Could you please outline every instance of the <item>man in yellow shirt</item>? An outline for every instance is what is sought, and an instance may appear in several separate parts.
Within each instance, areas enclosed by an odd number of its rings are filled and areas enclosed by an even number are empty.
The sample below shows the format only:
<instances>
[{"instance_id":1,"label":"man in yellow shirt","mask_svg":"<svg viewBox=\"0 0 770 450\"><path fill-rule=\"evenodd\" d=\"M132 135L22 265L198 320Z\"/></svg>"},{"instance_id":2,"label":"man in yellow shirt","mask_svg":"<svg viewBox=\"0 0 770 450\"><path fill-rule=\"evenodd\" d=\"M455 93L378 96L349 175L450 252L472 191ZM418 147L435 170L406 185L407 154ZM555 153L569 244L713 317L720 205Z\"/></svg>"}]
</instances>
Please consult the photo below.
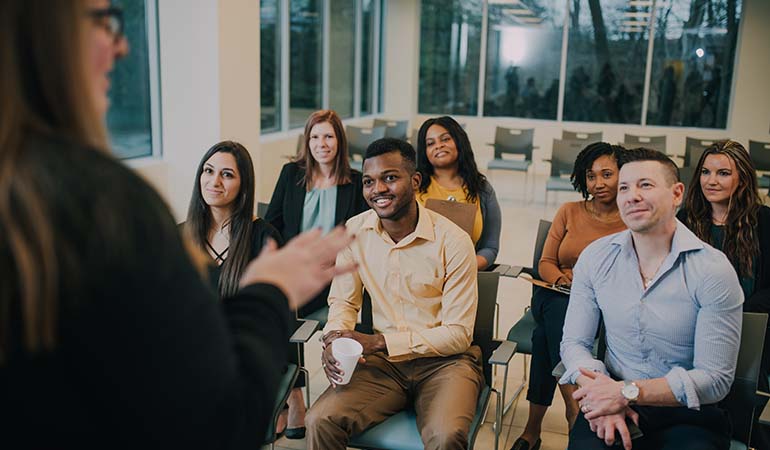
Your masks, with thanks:
<instances>
[{"instance_id":1,"label":"man in yellow shirt","mask_svg":"<svg viewBox=\"0 0 770 450\"><path fill-rule=\"evenodd\" d=\"M338 256L337 264L357 263L357 271L334 279L329 297L329 320L324 330L322 364L331 385L311 408L307 420L309 449L345 449L348 439L405 408L412 399L425 449L466 449L468 444L467 436L475 411L478 394L483 382L480 348L471 345L478 298L475 251L468 234L443 216L417 205L415 192L420 183L420 175L416 170L414 149L404 141L386 138L371 143L364 158L363 194L372 209L350 219L345 226L356 235L355 241ZM340 337L350 337L362 344L364 355L347 385L339 385L341 372L331 352L331 342ZM363 298L363 288L371 295L374 335L353 331Z\"/></svg>"}]
</instances>

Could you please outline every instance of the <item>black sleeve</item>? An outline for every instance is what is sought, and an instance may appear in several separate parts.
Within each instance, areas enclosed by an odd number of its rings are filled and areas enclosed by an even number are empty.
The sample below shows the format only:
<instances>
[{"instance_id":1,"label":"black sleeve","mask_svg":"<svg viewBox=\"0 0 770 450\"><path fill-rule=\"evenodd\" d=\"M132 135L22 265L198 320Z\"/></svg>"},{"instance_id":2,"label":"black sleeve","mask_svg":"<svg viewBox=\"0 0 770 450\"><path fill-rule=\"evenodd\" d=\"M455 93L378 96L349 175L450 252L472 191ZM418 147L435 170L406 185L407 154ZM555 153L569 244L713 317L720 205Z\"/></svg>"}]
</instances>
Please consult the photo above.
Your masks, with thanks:
<instances>
[{"instance_id":1,"label":"black sleeve","mask_svg":"<svg viewBox=\"0 0 770 450\"><path fill-rule=\"evenodd\" d=\"M357 215L370 209L370 207L367 202L363 194L363 189L362 174L356 171L352 171L351 180L353 184L354 199L355 209L354 215Z\"/></svg>"},{"instance_id":2,"label":"black sleeve","mask_svg":"<svg viewBox=\"0 0 770 450\"><path fill-rule=\"evenodd\" d=\"M259 448L272 412L279 378L285 364L290 314L285 296L276 287L265 285L248 286L232 298L219 302L194 267L168 210L154 191L125 168L106 167L101 169L103 179L98 183L87 185L79 178L86 199L81 210L70 213L87 218L82 222L101 225L82 231L86 235L82 244L86 288L74 292L84 294L74 319L64 327L84 386L114 434L141 448Z\"/></svg>"},{"instance_id":3,"label":"black sleeve","mask_svg":"<svg viewBox=\"0 0 770 450\"><path fill-rule=\"evenodd\" d=\"M282 169L275 187L266 213L264 219L270 223L274 228L282 232L284 229L285 225L283 213L286 191L289 187L289 183L291 183L291 172L292 172L290 164L285 164Z\"/></svg>"}]
</instances>

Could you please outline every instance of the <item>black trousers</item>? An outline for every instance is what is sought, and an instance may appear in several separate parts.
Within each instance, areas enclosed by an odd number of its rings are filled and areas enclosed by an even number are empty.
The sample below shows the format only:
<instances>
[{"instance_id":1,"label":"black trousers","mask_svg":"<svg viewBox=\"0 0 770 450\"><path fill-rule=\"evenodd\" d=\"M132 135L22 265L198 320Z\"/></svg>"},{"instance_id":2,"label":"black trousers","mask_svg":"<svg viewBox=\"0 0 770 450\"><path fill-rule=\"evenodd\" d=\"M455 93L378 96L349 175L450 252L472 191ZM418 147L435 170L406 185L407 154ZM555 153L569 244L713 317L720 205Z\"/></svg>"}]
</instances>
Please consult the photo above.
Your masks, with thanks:
<instances>
[{"instance_id":1,"label":"black trousers","mask_svg":"<svg viewBox=\"0 0 770 450\"><path fill-rule=\"evenodd\" d=\"M692 410L685 407L666 407L636 406L632 408L640 414L639 427L645 435L633 441L633 450L728 450L730 446L730 423L726 412L713 405L705 405L699 410ZM590 430L589 424L581 411L569 436L569 450L593 450L622 449L622 445L609 447ZM616 443L622 442L616 432Z\"/></svg>"},{"instance_id":2,"label":"black trousers","mask_svg":"<svg viewBox=\"0 0 770 450\"><path fill-rule=\"evenodd\" d=\"M558 380L550 374L560 361L560 344L562 337L569 296L558 292L543 288L536 288L532 301L531 307L533 316L537 324L532 336L532 352L527 399L532 403L544 406L551 406Z\"/></svg>"}]
</instances>

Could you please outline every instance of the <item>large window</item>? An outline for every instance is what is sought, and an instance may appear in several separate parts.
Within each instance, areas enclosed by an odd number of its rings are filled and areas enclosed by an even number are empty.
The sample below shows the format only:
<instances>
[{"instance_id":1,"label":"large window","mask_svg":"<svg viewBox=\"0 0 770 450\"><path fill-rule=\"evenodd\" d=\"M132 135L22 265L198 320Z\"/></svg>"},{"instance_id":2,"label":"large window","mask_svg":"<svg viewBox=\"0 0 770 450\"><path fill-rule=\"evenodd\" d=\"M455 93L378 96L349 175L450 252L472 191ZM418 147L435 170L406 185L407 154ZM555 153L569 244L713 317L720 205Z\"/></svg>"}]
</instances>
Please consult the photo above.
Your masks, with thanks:
<instances>
[{"instance_id":1,"label":"large window","mask_svg":"<svg viewBox=\"0 0 770 450\"><path fill-rule=\"evenodd\" d=\"M418 112L424 114L462 114L608 123L725 128L727 124L742 0L421 0L421 49ZM483 92L483 105L477 105L479 92ZM479 67L482 63L483 79L478 79Z\"/></svg>"},{"instance_id":2,"label":"large window","mask_svg":"<svg viewBox=\"0 0 770 450\"><path fill-rule=\"evenodd\" d=\"M160 153L158 76L157 53L157 18L155 1L142 1L122 2L126 36L129 42L130 51L126 58L117 62L111 76L112 86L109 93L111 106L107 116L107 123L114 151L117 157L125 159L156 155Z\"/></svg>"},{"instance_id":3,"label":"large window","mask_svg":"<svg viewBox=\"0 0 770 450\"><path fill-rule=\"evenodd\" d=\"M488 6L487 48L484 114L490 116L506 116L551 119L557 119L557 110L564 21L563 0L543 0L538 2L530 2L529 6L522 3L493 3Z\"/></svg>"},{"instance_id":4,"label":"large window","mask_svg":"<svg viewBox=\"0 0 770 450\"><path fill-rule=\"evenodd\" d=\"M351 118L371 114L378 109L380 78L379 74L380 24L383 0L261 0L261 129L263 134L302 127L311 112L324 108L334 109L343 118Z\"/></svg>"},{"instance_id":5,"label":"large window","mask_svg":"<svg viewBox=\"0 0 770 450\"><path fill-rule=\"evenodd\" d=\"M420 113L453 114L461 114L472 115L477 113L480 45L482 22L480 14L482 7L482 0L423 0L421 11L419 106Z\"/></svg>"},{"instance_id":6,"label":"large window","mask_svg":"<svg viewBox=\"0 0 770 450\"><path fill-rule=\"evenodd\" d=\"M566 90L564 102L564 120L575 121L624 123L640 123L646 59L648 48L648 25L651 6L635 6L652 2L630 2L626 0L581 0L571 2L569 39L566 72Z\"/></svg>"},{"instance_id":7,"label":"large window","mask_svg":"<svg viewBox=\"0 0 770 450\"><path fill-rule=\"evenodd\" d=\"M679 0L660 5L657 11L654 50L652 64L652 77L647 118L647 124L726 128L729 95L732 82L739 19L741 14L740 2L724 0Z\"/></svg>"}]
</instances>

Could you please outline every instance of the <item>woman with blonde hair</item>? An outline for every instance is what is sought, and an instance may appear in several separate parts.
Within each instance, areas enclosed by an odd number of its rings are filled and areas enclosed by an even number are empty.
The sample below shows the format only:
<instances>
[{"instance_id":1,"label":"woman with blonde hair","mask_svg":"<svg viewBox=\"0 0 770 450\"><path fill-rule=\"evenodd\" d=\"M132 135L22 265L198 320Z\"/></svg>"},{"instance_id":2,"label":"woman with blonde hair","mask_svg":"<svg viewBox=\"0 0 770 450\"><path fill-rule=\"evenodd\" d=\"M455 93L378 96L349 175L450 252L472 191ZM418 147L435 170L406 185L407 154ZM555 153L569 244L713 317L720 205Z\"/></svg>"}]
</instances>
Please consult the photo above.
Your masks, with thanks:
<instances>
[{"instance_id":1,"label":"woman with blonde hair","mask_svg":"<svg viewBox=\"0 0 770 450\"><path fill-rule=\"evenodd\" d=\"M328 266L350 241L340 229L322 240L318 232L302 236L279 251L273 242L243 273L238 293L220 303L203 282L185 249L171 214L156 192L129 169L109 155L104 123L108 105L109 73L116 59L127 53L121 11L106 0L3 0L0 4L0 281L0 415L4 447L73 449L110 448L258 448L270 420L292 320L291 310L301 306L336 275L352 268Z\"/></svg>"},{"instance_id":2,"label":"woman with blonde hair","mask_svg":"<svg viewBox=\"0 0 770 450\"><path fill-rule=\"evenodd\" d=\"M722 140L714 143L704 151L696 166L689 191L686 195L684 206L677 217L703 241L724 252L737 272L744 294L744 312L770 313L770 208L764 205L759 194L755 168L748 152L740 143L730 140ZM761 367L760 390L768 392L768 375L770 367L770 333L766 337ZM770 435L762 426L756 426L752 439L756 448L770 448Z\"/></svg>"}]
</instances>

